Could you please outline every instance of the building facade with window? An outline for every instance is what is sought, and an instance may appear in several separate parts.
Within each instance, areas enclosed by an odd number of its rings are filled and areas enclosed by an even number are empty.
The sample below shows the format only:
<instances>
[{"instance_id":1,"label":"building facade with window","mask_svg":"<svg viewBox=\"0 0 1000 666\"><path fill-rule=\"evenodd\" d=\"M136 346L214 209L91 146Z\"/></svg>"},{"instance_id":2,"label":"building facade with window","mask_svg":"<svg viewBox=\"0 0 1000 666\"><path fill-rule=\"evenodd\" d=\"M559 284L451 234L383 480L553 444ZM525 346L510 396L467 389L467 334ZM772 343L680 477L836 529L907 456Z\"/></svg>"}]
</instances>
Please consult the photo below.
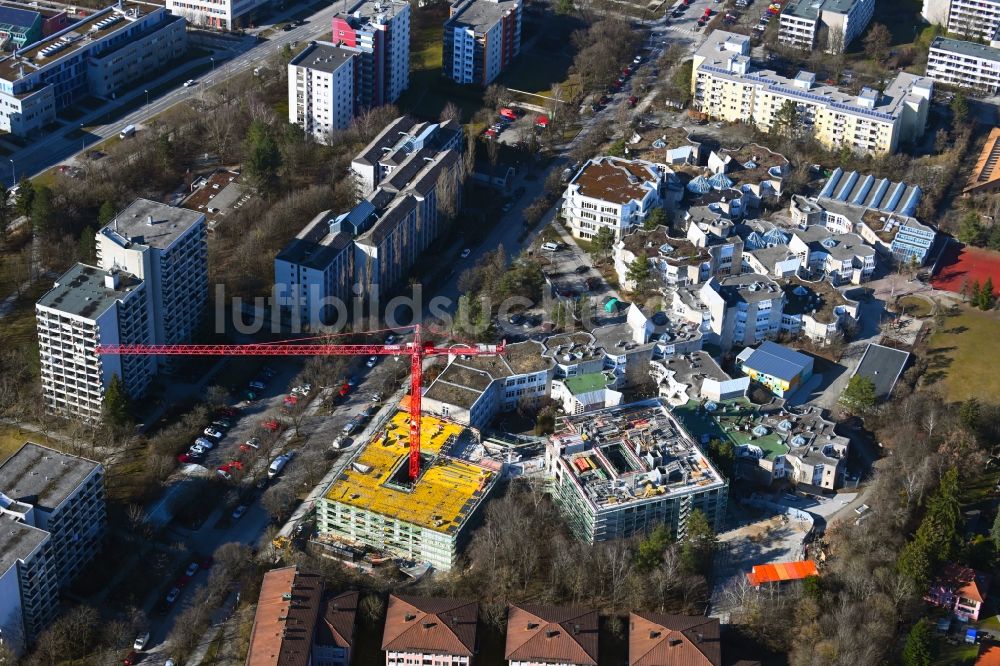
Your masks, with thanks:
<instances>
[{"instance_id":1,"label":"building facade with window","mask_svg":"<svg viewBox=\"0 0 1000 666\"><path fill-rule=\"evenodd\" d=\"M262 7L268 4L272 0L166 0L166 7L172 14L183 17L193 25L200 27L227 31L252 26L254 18Z\"/></svg>"},{"instance_id":2,"label":"building facade with window","mask_svg":"<svg viewBox=\"0 0 1000 666\"><path fill-rule=\"evenodd\" d=\"M313 42L303 51L292 59L288 66L289 106L289 122L301 126L306 133L319 143L328 144L335 132L347 129L354 116L358 101L357 84L360 51L356 48L324 42Z\"/></svg>"},{"instance_id":3,"label":"building facade with window","mask_svg":"<svg viewBox=\"0 0 1000 666\"><path fill-rule=\"evenodd\" d=\"M149 75L184 54L188 46L184 19L173 15L162 7L124 3L100 10L40 40L20 48L0 59L0 129L19 136L27 136L54 121L57 114L87 96L111 99L121 94L139 79Z\"/></svg>"},{"instance_id":4,"label":"building facade with window","mask_svg":"<svg viewBox=\"0 0 1000 666\"><path fill-rule=\"evenodd\" d=\"M810 51L818 47L828 52L841 53L866 29L874 14L875 0L792 0L783 9L779 18L779 29L778 38L780 43ZM823 43L816 44L822 37Z\"/></svg>"},{"instance_id":5,"label":"building facade with window","mask_svg":"<svg viewBox=\"0 0 1000 666\"><path fill-rule=\"evenodd\" d=\"M461 0L451 5L449 19L445 22L443 38L443 68L445 76L460 84L489 85L520 53L522 0Z\"/></svg>"},{"instance_id":6,"label":"building facade with window","mask_svg":"<svg viewBox=\"0 0 1000 666\"><path fill-rule=\"evenodd\" d=\"M612 157L598 157L588 161L570 180L565 191L562 213L573 236L588 240L594 238L601 228L608 228L613 232L616 239L620 239L634 227L641 226L652 210L660 205L668 170L665 165L639 160L630 160Z\"/></svg>"},{"instance_id":7,"label":"building facade with window","mask_svg":"<svg viewBox=\"0 0 1000 666\"><path fill-rule=\"evenodd\" d=\"M812 134L820 144L830 149L846 148L861 154L896 153L901 143L917 139L923 134L933 91L932 79L901 72L881 92L865 87L855 96L832 86L817 85L815 74L801 71L794 79L756 66L750 59L750 37L716 29L694 55L691 81L694 108L710 116L729 122L749 122L764 132L779 131ZM788 128L786 110L788 103L795 109L794 123Z\"/></svg>"},{"instance_id":8,"label":"building facade with window","mask_svg":"<svg viewBox=\"0 0 1000 666\"><path fill-rule=\"evenodd\" d=\"M1000 91L1000 48L975 42L957 40L944 37L936 37L930 46L926 68L926 76L941 84L965 88L992 95Z\"/></svg>"},{"instance_id":9,"label":"building facade with window","mask_svg":"<svg viewBox=\"0 0 1000 666\"><path fill-rule=\"evenodd\" d=\"M359 50L356 66L358 71L356 96L360 107L372 107L394 103L409 86L410 28L410 4L399 0L361 0L346 11L336 13L332 23L332 42Z\"/></svg>"}]
</instances>

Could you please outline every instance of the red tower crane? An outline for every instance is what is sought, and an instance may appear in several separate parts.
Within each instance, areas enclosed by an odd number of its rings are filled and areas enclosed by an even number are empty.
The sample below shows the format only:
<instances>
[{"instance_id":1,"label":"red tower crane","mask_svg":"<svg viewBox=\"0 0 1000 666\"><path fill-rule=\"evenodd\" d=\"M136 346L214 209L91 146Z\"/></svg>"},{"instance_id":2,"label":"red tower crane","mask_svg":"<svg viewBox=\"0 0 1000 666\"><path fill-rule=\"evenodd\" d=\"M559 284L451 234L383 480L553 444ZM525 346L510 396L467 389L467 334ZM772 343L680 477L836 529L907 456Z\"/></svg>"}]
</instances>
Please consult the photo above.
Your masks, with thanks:
<instances>
[{"instance_id":1,"label":"red tower crane","mask_svg":"<svg viewBox=\"0 0 1000 666\"><path fill-rule=\"evenodd\" d=\"M312 356L409 355L411 364L411 385L409 405L410 429L409 478L415 481L420 471L420 443L422 364L424 358L445 355L496 355L504 353L505 343L494 345L461 343L447 347L437 347L422 340L420 325L414 325L412 342L397 344L334 344L318 342L308 343L302 340L294 342L236 344L189 344L155 345L134 344L100 345L96 350L98 354L117 355L156 355L229 356ZM326 336L314 340L330 339Z\"/></svg>"}]
</instances>

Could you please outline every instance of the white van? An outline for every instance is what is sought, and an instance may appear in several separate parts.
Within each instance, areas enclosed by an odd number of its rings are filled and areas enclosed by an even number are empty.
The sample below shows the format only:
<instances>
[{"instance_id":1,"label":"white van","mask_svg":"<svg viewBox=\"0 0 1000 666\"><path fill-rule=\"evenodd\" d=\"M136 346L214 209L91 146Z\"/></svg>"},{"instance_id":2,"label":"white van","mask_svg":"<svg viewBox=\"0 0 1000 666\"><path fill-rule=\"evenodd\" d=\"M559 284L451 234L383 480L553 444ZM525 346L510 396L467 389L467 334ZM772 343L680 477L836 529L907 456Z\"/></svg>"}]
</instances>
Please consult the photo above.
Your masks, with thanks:
<instances>
[{"instance_id":1,"label":"white van","mask_svg":"<svg viewBox=\"0 0 1000 666\"><path fill-rule=\"evenodd\" d=\"M270 464L268 471L268 478L272 479L277 476L292 457L292 452L279 456Z\"/></svg>"},{"instance_id":2,"label":"white van","mask_svg":"<svg viewBox=\"0 0 1000 666\"><path fill-rule=\"evenodd\" d=\"M553 242L546 242L541 245L541 249L544 251L553 252L558 251L559 245Z\"/></svg>"},{"instance_id":3,"label":"white van","mask_svg":"<svg viewBox=\"0 0 1000 666\"><path fill-rule=\"evenodd\" d=\"M136 129L135 125L128 125L120 132L119 139L123 140L130 137L135 135Z\"/></svg>"}]
</instances>

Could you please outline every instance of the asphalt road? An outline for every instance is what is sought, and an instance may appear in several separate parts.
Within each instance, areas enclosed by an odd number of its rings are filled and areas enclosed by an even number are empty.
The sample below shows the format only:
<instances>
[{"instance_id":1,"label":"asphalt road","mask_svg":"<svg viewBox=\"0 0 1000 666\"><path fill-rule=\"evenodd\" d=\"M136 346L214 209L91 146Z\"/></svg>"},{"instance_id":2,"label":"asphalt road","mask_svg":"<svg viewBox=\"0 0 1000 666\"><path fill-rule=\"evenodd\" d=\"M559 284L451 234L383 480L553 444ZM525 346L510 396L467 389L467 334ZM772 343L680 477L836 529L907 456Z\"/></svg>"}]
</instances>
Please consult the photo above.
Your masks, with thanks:
<instances>
[{"instance_id":1,"label":"asphalt road","mask_svg":"<svg viewBox=\"0 0 1000 666\"><path fill-rule=\"evenodd\" d=\"M212 56L179 64L152 81L145 83L77 120L65 124L64 128L55 133L33 139L27 147L12 154L7 160L12 163L12 169L4 174L4 181L11 185L13 176L36 175L56 164L75 158L90 146L117 135L128 125L141 126L160 113L200 95L203 88L211 87L227 79L266 63L288 43L303 42L328 36L335 7L329 6L307 18L305 24L289 31L275 31L266 41L258 42L256 36L250 35L226 48L217 48ZM192 75L198 84L187 88L180 85L159 95L150 94L147 102L131 113L110 122L104 122L118 108L133 101L148 98L145 91L157 88L173 79L179 78L182 72L192 72L211 65L209 73L199 76ZM86 128L86 137L70 138L82 125ZM257 29L257 33L267 30L269 26L265 25ZM272 21L281 21L280 15Z\"/></svg>"}]
</instances>

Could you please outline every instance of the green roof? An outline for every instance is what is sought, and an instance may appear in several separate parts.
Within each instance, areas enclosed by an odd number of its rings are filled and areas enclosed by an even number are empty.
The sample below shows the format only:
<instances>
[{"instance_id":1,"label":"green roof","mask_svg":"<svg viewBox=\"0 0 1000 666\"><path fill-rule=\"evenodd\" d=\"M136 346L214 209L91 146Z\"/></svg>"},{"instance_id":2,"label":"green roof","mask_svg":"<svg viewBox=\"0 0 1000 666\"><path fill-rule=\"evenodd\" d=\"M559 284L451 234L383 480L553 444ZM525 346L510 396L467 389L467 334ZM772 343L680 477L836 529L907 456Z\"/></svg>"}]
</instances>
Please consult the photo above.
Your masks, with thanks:
<instances>
[{"instance_id":1,"label":"green roof","mask_svg":"<svg viewBox=\"0 0 1000 666\"><path fill-rule=\"evenodd\" d=\"M608 377L600 372L596 372L567 378L563 381L573 395L579 395L596 391L606 388L610 381Z\"/></svg>"}]
</instances>

